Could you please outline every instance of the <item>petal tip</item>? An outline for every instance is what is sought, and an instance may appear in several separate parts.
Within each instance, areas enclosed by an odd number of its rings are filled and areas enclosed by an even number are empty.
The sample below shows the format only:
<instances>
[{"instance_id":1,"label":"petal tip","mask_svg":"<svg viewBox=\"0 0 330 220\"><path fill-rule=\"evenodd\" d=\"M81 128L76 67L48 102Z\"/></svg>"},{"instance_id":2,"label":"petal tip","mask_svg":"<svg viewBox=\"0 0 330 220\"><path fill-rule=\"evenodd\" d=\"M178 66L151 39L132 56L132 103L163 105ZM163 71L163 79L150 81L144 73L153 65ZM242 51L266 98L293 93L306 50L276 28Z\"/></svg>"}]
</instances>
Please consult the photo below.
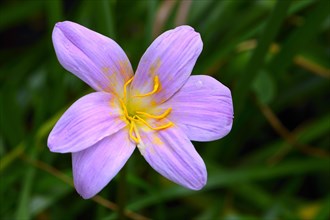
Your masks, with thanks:
<instances>
[{"instance_id":1,"label":"petal tip","mask_svg":"<svg viewBox=\"0 0 330 220\"><path fill-rule=\"evenodd\" d=\"M86 193L87 194L81 193L77 190L77 192L82 198L86 200L91 198L95 196L94 194L90 194Z\"/></svg>"},{"instance_id":2,"label":"petal tip","mask_svg":"<svg viewBox=\"0 0 330 220\"><path fill-rule=\"evenodd\" d=\"M47 145L49 150L54 153L67 153L65 152L61 149L54 145L56 144L52 143L49 143L49 141Z\"/></svg>"},{"instance_id":3,"label":"petal tip","mask_svg":"<svg viewBox=\"0 0 330 220\"><path fill-rule=\"evenodd\" d=\"M203 189L207 182L207 178L203 176L202 178L196 181L196 180L192 182L191 182L188 184L184 184L185 187L191 190L198 191L202 189Z\"/></svg>"},{"instance_id":4,"label":"petal tip","mask_svg":"<svg viewBox=\"0 0 330 220\"><path fill-rule=\"evenodd\" d=\"M72 31L72 29L76 28L74 27L80 26L79 24L69 21L60 21L62 22L57 22L54 27L53 32L53 36L56 31L58 31L63 32L64 36L67 31Z\"/></svg>"},{"instance_id":5,"label":"petal tip","mask_svg":"<svg viewBox=\"0 0 330 220\"><path fill-rule=\"evenodd\" d=\"M64 153L62 149L58 146L58 140L56 136L56 135L53 134L53 132L51 132L48 137L47 144L48 147L51 152L56 153Z\"/></svg>"},{"instance_id":6,"label":"petal tip","mask_svg":"<svg viewBox=\"0 0 330 220\"><path fill-rule=\"evenodd\" d=\"M189 32L190 31L191 32L195 32L196 34L200 34L199 33L195 31L195 30L192 26L186 25L182 25L177 27L174 29L179 30L185 30Z\"/></svg>"},{"instance_id":7,"label":"petal tip","mask_svg":"<svg viewBox=\"0 0 330 220\"><path fill-rule=\"evenodd\" d=\"M66 21L60 21L62 22L57 22L54 27L54 31L58 29L61 29L63 26L64 25L68 22Z\"/></svg>"},{"instance_id":8,"label":"petal tip","mask_svg":"<svg viewBox=\"0 0 330 220\"><path fill-rule=\"evenodd\" d=\"M198 179L198 181L193 184L195 185L192 185L191 189L194 190L196 190L197 191L202 189L207 183L207 175L206 170L204 170L202 175L200 179ZM205 166L204 168L206 169Z\"/></svg>"},{"instance_id":9,"label":"petal tip","mask_svg":"<svg viewBox=\"0 0 330 220\"><path fill-rule=\"evenodd\" d=\"M66 21L60 21L62 22L57 22L55 23L55 27L57 27L61 26L62 23Z\"/></svg>"},{"instance_id":10,"label":"petal tip","mask_svg":"<svg viewBox=\"0 0 330 220\"><path fill-rule=\"evenodd\" d=\"M177 30L181 29L185 29L194 31L194 28L188 25L182 25L177 27L174 29L179 29Z\"/></svg>"},{"instance_id":11,"label":"petal tip","mask_svg":"<svg viewBox=\"0 0 330 220\"><path fill-rule=\"evenodd\" d=\"M49 149L51 152L55 152L54 139L53 135L50 133L50 134L47 141L47 145Z\"/></svg>"},{"instance_id":12,"label":"petal tip","mask_svg":"<svg viewBox=\"0 0 330 220\"><path fill-rule=\"evenodd\" d=\"M71 151L64 150L63 147L59 146L58 143L58 139L51 133L48 138L47 143L48 148L51 152L56 153L68 153ZM70 150L69 148L68 150Z\"/></svg>"},{"instance_id":13,"label":"petal tip","mask_svg":"<svg viewBox=\"0 0 330 220\"><path fill-rule=\"evenodd\" d=\"M60 27L66 25L74 24L74 22L68 21L59 21L61 22L57 22L55 25L55 27Z\"/></svg>"},{"instance_id":14,"label":"petal tip","mask_svg":"<svg viewBox=\"0 0 330 220\"><path fill-rule=\"evenodd\" d=\"M181 25L183 26L179 26L174 29L174 31L181 31L191 34L195 35L193 36L199 38L201 41L201 36L199 32L195 31L196 30L192 27L188 25Z\"/></svg>"},{"instance_id":15,"label":"petal tip","mask_svg":"<svg viewBox=\"0 0 330 220\"><path fill-rule=\"evenodd\" d=\"M89 199L96 195L99 192L95 192L95 190L92 190L88 185L84 184L84 182L81 178L81 177L76 176L74 172L73 178L74 186L76 190L77 193L84 199Z\"/></svg>"},{"instance_id":16,"label":"petal tip","mask_svg":"<svg viewBox=\"0 0 330 220\"><path fill-rule=\"evenodd\" d=\"M192 187L191 189L197 191L201 190L202 189L203 189L206 184L206 182L202 183L199 183L201 184Z\"/></svg>"},{"instance_id":17,"label":"petal tip","mask_svg":"<svg viewBox=\"0 0 330 220\"><path fill-rule=\"evenodd\" d=\"M97 194L95 193L88 192L88 190L81 189L75 185L76 190L77 192L82 198L86 200L91 198L95 196Z\"/></svg>"}]
</instances>

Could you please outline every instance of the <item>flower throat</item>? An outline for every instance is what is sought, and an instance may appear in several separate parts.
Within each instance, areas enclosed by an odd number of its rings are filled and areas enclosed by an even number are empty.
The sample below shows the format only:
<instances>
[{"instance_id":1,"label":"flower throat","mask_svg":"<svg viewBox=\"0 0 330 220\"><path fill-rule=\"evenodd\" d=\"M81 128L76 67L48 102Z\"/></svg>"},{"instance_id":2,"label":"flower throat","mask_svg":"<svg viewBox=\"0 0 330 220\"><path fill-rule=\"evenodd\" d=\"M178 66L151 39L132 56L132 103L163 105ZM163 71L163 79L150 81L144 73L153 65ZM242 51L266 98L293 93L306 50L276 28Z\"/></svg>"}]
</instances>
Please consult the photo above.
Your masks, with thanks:
<instances>
[{"instance_id":1,"label":"flower throat","mask_svg":"<svg viewBox=\"0 0 330 220\"><path fill-rule=\"evenodd\" d=\"M137 126L137 124L142 124L153 130L160 130L168 128L172 126L174 124L171 122L169 122L163 125L157 126L155 127L149 124L146 120L147 118L152 119L159 121L165 118L171 113L172 109L173 108L168 108L166 111L159 115L155 115L142 111L134 111L134 113L130 112L126 105L127 103L127 87L132 81L134 77L133 77L127 81L124 85L124 91L123 98L118 100L120 100L120 103L123 110L126 121L130 124L129 131L129 135L132 140L137 144L141 143L141 138L138 131ZM154 79L154 85L153 90L145 94L135 95L132 97L141 98L146 97L154 94L158 92L160 87L159 77L156 75Z\"/></svg>"}]
</instances>

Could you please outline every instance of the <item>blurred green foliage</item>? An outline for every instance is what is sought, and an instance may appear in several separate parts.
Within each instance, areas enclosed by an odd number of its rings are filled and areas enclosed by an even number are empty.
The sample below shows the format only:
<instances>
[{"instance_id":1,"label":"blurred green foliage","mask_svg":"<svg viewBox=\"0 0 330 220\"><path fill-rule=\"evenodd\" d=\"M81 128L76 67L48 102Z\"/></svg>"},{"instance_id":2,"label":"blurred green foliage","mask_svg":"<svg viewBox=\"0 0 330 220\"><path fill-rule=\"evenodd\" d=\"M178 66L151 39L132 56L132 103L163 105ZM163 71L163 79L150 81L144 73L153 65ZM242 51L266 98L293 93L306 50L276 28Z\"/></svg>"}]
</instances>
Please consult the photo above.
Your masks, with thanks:
<instances>
[{"instance_id":1,"label":"blurred green foliage","mask_svg":"<svg viewBox=\"0 0 330 220\"><path fill-rule=\"evenodd\" d=\"M213 219L240 220L264 219L269 220L325 220L330 219L330 108L329 104L330 54L330 0L186 0L141 0L137 1L87 0L66 1L62 0L6 0L1 2L0 13L1 48L0 57L0 88L1 122L0 145L0 220L49 219L117 219L119 181L117 176L94 200L82 200L72 186L70 154L65 155L50 153L46 145L48 133L65 109L81 96L91 91L85 84L62 68L56 59L51 40L51 32L56 22L66 20L74 21L114 39L123 47L135 69L142 54L155 37L166 30L182 24L189 24L202 34L204 48L192 74L210 74L232 89L235 108L235 117L232 132L222 140L209 143L193 143L208 167L208 183L202 191L190 191L168 181L154 171L136 151L127 164L126 203L126 216L130 219L188 219L209 220Z\"/></svg>"}]
</instances>

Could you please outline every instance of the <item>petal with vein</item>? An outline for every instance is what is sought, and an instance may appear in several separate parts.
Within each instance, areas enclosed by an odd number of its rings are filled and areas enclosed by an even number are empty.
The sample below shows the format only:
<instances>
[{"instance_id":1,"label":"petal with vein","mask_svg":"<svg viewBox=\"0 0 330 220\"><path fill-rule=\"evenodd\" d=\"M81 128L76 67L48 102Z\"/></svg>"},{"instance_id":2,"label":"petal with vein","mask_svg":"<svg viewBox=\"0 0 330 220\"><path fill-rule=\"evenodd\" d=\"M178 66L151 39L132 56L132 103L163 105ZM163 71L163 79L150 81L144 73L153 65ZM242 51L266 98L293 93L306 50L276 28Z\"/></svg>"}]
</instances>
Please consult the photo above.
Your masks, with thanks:
<instances>
[{"instance_id":1,"label":"petal with vein","mask_svg":"<svg viewBox=\"0 0 330 220\"><path fill-rule=\"evenodd\" d=\"M97 92L86 95L78 100L66 111L55 125L48 138L48 147L53 152L67 153L68 152L75 152L83 150L93 145L105 137L115 133L127 124L121 118L121 111L113 94L101 92Z\"/></svg>"},{"instance_id":2,"label":"petal with vein","mask_svg":"<svg viewBox=\"0 0 330 220\"><path fill-rule=\"evenodd\" d=\"M186 136L178 127L174 126L157 132L153 131L141 130L140 134L142 141L138 146L141 153L149 164L159 173L170 180L187 188L194 190L199 190L206 184L207 178L207 173L205 165L202 159L190 141Z\"/></svg>"},{"instance_id":3,"label":"petal with vein","mask_svg":"<svg viewBox=\"0 0 330 220\"><path fill-rule=\"evenodd\" d=\"M135 94L145 94L153 90L154 86L154 79L156 75L159 77L160 85L158 92L154 95L155 97L154 102L159 103L164 102L182 87L190 75L198 57L202 50L203 44L199 33L195 32L193 28L189 26L180 26L176 28L168 31L159 36L150 46L141 59L136 72L131 88Z\"/></svg>"},{"instance_id":4,"label":"petal with vein","mask_svg":"<svg viewBox=\"0 0 330 220\"><path fill-rule=\"evenodd\" d=\"M78 152L72 154L72 160L74 183L77 192L85 199L91 198L103 189L120 170L125 164L135 149L135 145L128 138L127 129L123 129L108 137L106 137L88 149Z\"/></svg>"},{"instance_id":5,"label":"petal with vein","mask_svg":"<svg viewBox=\"0 0 330 220\"><path fill-rule=\"evenodd\" d=\"M53 32L52 37L55 50L58 60L64 68L77 76L97 91L102 91L113 92L122 95L122 89L125 82L133 76L133 73L131 65L125 53L117 43L111 39L73 22L67 21L56 23Z\"/></svg>"},{"instance_id":6,"label":"petal with vein","mask_svg":"<svg viewBox=\"0 0 330 220\"><path fill-rule=\"evenodd\" d=\"M231 129L233 121L233 104L230 90L225 86L210 76L191 76L186 83L172 98L161 106L165 109L172 106L172 111L168 118L179 126L186 134L190 140L199 141L212 141L223 137L229 133Z\"/></svg>"}]
</instances>

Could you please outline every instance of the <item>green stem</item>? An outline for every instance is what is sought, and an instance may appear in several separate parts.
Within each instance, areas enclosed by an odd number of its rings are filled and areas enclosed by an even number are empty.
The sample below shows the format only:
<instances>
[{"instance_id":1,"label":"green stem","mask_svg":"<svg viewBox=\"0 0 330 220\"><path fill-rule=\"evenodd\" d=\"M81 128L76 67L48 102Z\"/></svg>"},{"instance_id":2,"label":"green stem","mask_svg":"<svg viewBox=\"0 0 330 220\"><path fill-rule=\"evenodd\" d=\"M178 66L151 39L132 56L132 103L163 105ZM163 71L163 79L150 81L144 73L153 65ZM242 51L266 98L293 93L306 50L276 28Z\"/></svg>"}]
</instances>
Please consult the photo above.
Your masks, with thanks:
<instances>
[{"instance_id":1,"label":"green stem","mask_svg":"<svg viewBox=\"0 0 330 220\"><path fill-rule=\"evenodd\" d=\"M126 170L126 166L124 166L120 172L119 174L118 191L117 195L118 211L118 219L121 220L125 220L126 218L125 214L126 196L126 176L127 172Z\"/></svg>"}]
</instances>

